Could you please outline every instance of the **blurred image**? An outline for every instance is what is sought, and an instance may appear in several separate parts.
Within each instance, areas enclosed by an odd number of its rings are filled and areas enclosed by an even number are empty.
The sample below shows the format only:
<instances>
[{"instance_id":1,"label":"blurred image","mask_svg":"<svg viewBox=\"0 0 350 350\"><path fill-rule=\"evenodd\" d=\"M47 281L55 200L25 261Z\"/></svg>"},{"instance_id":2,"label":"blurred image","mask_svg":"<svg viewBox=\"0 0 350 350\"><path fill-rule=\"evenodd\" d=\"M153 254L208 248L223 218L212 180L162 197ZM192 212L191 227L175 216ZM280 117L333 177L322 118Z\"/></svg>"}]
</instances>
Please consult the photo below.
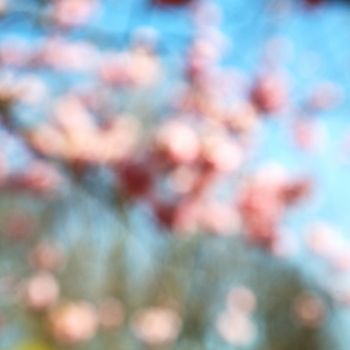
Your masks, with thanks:
<instances>
[{"instance_id":1,"label":"blurred image","mask_svg":"<svg viewBox=\"0 0 350 350\"><path fill-rule=\"evenodd\" d=\"M350 187L350 124L349 119L350 59L350 2L337 0L0 0L0 350L196 350L241 349L264 350L345 350L349 342L350 308Z\"/></svg>"}]
</instances>

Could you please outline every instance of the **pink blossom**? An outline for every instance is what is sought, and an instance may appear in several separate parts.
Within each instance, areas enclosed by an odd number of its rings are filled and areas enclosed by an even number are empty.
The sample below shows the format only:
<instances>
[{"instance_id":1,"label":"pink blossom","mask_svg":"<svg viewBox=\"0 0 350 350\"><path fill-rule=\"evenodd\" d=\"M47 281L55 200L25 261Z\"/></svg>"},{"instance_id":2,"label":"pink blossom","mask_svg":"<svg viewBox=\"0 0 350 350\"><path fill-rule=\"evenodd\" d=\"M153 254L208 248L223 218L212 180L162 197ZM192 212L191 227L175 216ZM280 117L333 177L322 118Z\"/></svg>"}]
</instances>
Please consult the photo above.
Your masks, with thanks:
<instances>
[{"instance_id":1,"label":"pink blossom","mask_svg":"<svg viewBox=\"0 0 350 350\"><path fill-rule=\"evenodd\" d=\"M216 327L219 334L227 343L238 346L245 346L251 344L255 338L257 333L255 325L249 317L243 314L235 312L226 312L221 314L218 318L216 322Z\"/></svg>"},{"instance_id":2,"label":"pink blossom","mask_svg":"<svg viewBox=\"0 0 350 350\"><path fill-rule=\"evenodd\" d=\"M144 87L149 87L156 83L160 79L161 67L160 62L157 56L150 50L142 46L137 46L130 51L121 53L109 52L102 57L99 69L99 75L104 82L113 86Z\"/></svg>"},{"instance_id":3,"label":"pink blossom","mask_svg":"<svg viewBox=\"0 0 350 350\"><path fill-rule=\"evenodd\" d=\"M218 235L228 235L237 233L239 226L239 219L238 215L230 206L220 202L216 201L210 201L201 205L200 212L200 216L199 220L201 228L206 232L212 233Z\"/></svg>"},{"instance_id":4,"label":"pink blossom","mask_svg":"<svg viewBox=\"0 0 350 350\"><path fill-rule=\"evenodd\" d=\"M55 70L62 71L70 71L87 72L93 69L97 66L99 59L99 54L95 47L86 41L71 42L57 37L53 37L46 40L37 54L36 61Z\"/></svg>"},{"instance_id":5,"label":"pink blossom","mask_svg":"<svg viewBox=\"0 0 350 350\"><path fill-rule=\"evenodd\" d=\"M9 182L9 187L16 190L25 190L41 195L50 195L56 192L59 188L62 182L62 178L56 168L47 163L39 161L35 161L26 169L22 173L12 176Z\"/></svg>"},{"instance_id":6,"label":"pink blossom","mask_svg":"<svg viewBox=\"0 0 350 350\"><path fill-rule=\"evenodd\" d=\"M199 228L200 205L197 201L188 199L178 200L179 201L168 202L156 201L153 205L154 214L161 226L180 234L192 234L197 232Z\"/></svg>"},{"instance_id":7,"label":"pink blossom","mask_svg":"<svg viewBox=\"0 0 350 350\"><path fill-rule=\"evenodd\" d=\"M172 343L177 337L181 329L181 320L178 314L174 310L166 308L156 307L148 307L150 308L143 309L139 311L133 316L131 326L133 332L136 337L147 345L154 346L166 345Z\"/></svg>"},{"instance_id":8,"label":"pink blossom","mask_svg":"<svg viewBox=\"0 0 350 350\"><path fill-rule=\"evenodd\" d=\"M294 314L297 319L300 323L306 327L311 327L311 328L320 326L324 319L326 315L325 305L319 297L309 294L305 293L300 295L295 299L294 306Z\"/></svg>"},{"instance_id":9,"label":"pink blossom","mask_svg":"<svg viewBox=\"0 0 350 350\"><path fill-rule=\"evenodd\" d=\"M59 286L54 276L49 273L45 272L40 272L28 279L23 287L23 292L22 290L24 304L30 309L36 311L41 311L53 306L57 302L59 295Z\"/></svg>"},{"instance_id":10,"label":"pink blossom","mask_svg":"<svg viewBox=\"0 0 350 350\"><path fill-rule=\"evenodd\" d=\"M251 94L252 101L257 107L260 111L267 113L273 113L280 112L288 103L288 90L287 85L285 81L281 76L274 74L266 74L261 76L256 80L252 89Z\"/></svg>"},{"instance_id":11,"label":"pink blossom","mask_svg":"<svg viewBox=\"0 0 350 350\"><path fill-rule=\"evenodd\" d=\"M73 345L85 342L93 338L97 330L98 322L95 308L87 302L81 301L77 302L73 302L58 306L52 310L49 316L49 321L51 333L55 341L64 345Z\"/></svg>"},{"instance_id":12,"label":"pink blossom","mask_svg":"<svg viewBox=\"0 0 350 350\"><path fill-rule=\"evenodd\" d=\"M238 169L242 162L242 152L238 145L235 141L230 139L224 135L217 134L213 133L213 134L204 135L202 140L201 155L201 161L203 162L204 166L215 171L220 172L227 172L234 171Z\"/></svg>"},{"instance_id":13,"label":"pink blossom","mask_svg":"<svg viewBox=\"0 0 350 350\"><path fill-rule=\"evenodd\" d=\"M241 215L243 224L247 232L248 237L251 241L271 249L274 245L279 235L279 224L288 206L294 205L309 193L310 181L303 179L289 179L284 172L282 168L274 167L267 167L250 180L242 187L237 200L238 209Z\"/></svg>"},{"instance_id":14,"label":"pink blossom","mask_svg":"<svg viewBox=\"0 0 350 350\"><path fill-rule=\"evenodd\" d=\"M316 86L312 92L307 102L308 106L315 111L321 111L333 108L340 103L343 97L343 92L341 89L341 87L332 82L323 82Z\"/></svg>"},{"instance_id":15,"label":"pink blossom","mask_svg":"<svg viewBox=\"0 0 350 350\"><path fill-rule=\"evenodd\" d=\"M292 127L292 134L294 138L295 143L301 150L308 151L319 151L325 143L327 139L327 135L326 130L323 124L321 124L318 120L308 119L307 120L303 119L297 119Z\"/></svg>"},{"instance_id":16,"label":"pink blossom","mask_svg":"<svg viewBox=\"0 0 350 350\"><path fill-rule=\"evenodd\" d=\"M195 161L199 153L199 142L198 137L192 127L186 123L179 120L171 120L164 123L157 131L155 137L155 149L160 155L165 157L165 160L176 163L187 163Z\"/></svg>"},{"instance_id":17,"label":"pink blossom","mask_svg":"<svg viewBox=\"0 0 350 350\"><path fill-rule=\"evenodd\" d=\"M54 271L62 267L63 263L63 252L58 246L51 243L46 242L42 242L35 246L30 255L29 260L32 265L36 268L42 270Z\"/></svg>"},{"instance_id":18,"label":"pink blossom","mask_svg":"<svg viewBox=\"0 0 350 350\"><path fill-rule=\"evenodd\" d=\"M238 311L243 313L250 314L255 310L257 301L256 302L256 297L252 290L247 287L243 286L239 286L231 289L227 296L227 305L230 310L234 311Z\"/></svg>"},{"instance_id":19,"label":"pink blossom","mask_svg":"<svg viewBox=\"0 0 350 350\"><path fill-rule=\"evenodd\" d=\"M79 26L84 24L95 14L96 10L97 2L94 0L53 0L53 7L52 11L54 20L61 26L66 27L70 27Z\"/></svg>"}]
</instances>

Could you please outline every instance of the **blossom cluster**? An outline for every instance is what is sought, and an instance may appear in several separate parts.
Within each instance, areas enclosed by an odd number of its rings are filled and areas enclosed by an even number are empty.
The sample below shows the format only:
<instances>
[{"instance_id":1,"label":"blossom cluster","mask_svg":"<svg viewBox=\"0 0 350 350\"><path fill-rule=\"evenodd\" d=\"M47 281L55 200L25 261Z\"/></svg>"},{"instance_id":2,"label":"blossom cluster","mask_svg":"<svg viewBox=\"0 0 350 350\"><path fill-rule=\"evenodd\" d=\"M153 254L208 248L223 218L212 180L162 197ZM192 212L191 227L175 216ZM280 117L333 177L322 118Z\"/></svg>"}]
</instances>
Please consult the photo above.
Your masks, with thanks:
<instances>
[{"instance_id":1,"label":"blossom cluster","mask_svg":"<svg viewBox=\"0 0 350 350\"><path fill-rule=\"evenodd\" d=\"M164 97L160 107L151 111L151 119L142 117L143 110L134 111L126 101L145 91L148 98L156 99L164 85L167 64L158 53L156 40L145 31L138 34L127 49L101 48L87 40L69 40L64 34L86 24L98 5L96 1L62 1L53 1L42 10L44 15L54 17L53 24L59 29L58 34L44 36L34 45L24 42L3 42L0 49L3 79L0 89L2 125L9 139L20 139L29 159L19 171L13 171L5 154L1 157L2 188L25 189L44 194L53 194L63 186L69 172L79 181L89 174L102 169L108 173L111 189L126 202L146 204L160 226L180 234L202 232L227 235L244 229L251 241L270 248L278 237L278 228L285 208L295 204L309 191L311 179L301 178L272 179L273 175L260 176L243 184L239 181L258 145L259 129L264 120L278 116L292 107L287 79L279 70L264 69L250 80L242 71L219 64L229 41L219 29L221 12L212 3L193 4L191 8L194 26L194 34L187 48L169 97ZM83 87L74 81L57 93L54 84L68 75L78 75L77 80L86 79L90 82ZM311 127L298 124L297 135L303 145L314 136L307 133ZM55 78L46 78L45 74L52 74ZM315 96L312 105L317 106Z\"/></svg>"}]
</instances>

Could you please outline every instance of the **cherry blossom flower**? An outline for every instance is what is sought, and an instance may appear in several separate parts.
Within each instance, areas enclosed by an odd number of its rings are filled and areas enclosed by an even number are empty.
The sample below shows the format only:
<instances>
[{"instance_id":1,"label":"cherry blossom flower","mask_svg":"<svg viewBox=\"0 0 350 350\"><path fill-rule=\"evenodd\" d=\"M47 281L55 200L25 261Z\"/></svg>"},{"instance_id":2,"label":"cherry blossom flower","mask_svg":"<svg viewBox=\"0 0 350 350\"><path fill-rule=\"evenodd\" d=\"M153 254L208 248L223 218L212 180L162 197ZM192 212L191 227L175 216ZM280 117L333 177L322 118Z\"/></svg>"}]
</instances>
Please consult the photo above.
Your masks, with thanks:
<instances>
[{"instance_id":1,"label":"cherry blossom flower","mask_svg":"<svg viewBox=\"0 0 350 350\"><path fill-rule=\"evenodd\" d=\"M97 330L98 322L95 308L87 302L81 301L73 302L57 306L50 312L49 319L50 330L55 342L66 345L73 345L85 342L93 338Z\"/></svg>"},{"instance_id":2,"label":"cherry blossom flower","mask_svg":"<svg viewBox=\"0 0 350 350\"><path fill-rule=\"evenodd\" d=\"M294 305L294 314L299 322L306 327L311 327L311 328L320 326L324 320L326 313L325 305L319 297L313 295L307 294L300 294L296 299Z\"/></svg>"},{"instance_id":3,"label":"cherry blossom flower","mask_svg":"<svg viewBox=\"0 0 350 350\"><path fill-rule=\"evenodd\" d=\"M181 320L178 314L174 310L166 308L156 307L148 307L150 308L143 309L139 311L133 316L131 326L134 335L141 341L150 346L155 346L171 344L177 337L181 329Z\"/></svg>"},{"instance_id":4,"label":"cherry blossom flower","mask_svg":"<svg viewBox=\"0 0 350 350\"><path fill-rule=\"evenodd\" d=\"M41 311L47 309L51 307L58 301L59 295L59 286L54 276L49 273L45 272L38 272L37 274L29 278L25 283L22 290L23 300L25 306L34 311Z\"/></svg>"}]
</instances>

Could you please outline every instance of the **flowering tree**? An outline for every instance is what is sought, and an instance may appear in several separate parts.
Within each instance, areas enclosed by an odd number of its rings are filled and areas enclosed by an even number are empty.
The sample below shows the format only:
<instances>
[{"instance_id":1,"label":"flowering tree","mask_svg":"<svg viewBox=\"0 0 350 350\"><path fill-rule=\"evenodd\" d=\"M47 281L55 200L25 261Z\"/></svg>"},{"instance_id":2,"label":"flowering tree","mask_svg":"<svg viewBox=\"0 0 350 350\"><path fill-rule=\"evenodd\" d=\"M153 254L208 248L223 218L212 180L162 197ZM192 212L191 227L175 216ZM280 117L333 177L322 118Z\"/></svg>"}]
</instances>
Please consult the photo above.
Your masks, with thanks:
<instances>
[{"instance_id":1,"label":"flowering tree","mask_svg":"<svg viewBox=\"0 0 350 350\"><path fill-rule=\"evenodd\" d=\"M294 209L306 207L318 189L311 174L291 170L276 162L267 162L263 156L262 136L271 123L288 123L296 150L310 154L322 145L323 129L316 116L336 106L342 95L341 88L334 83L321 81L297 100L289 77L277 57L286 51L287 43L276 39L261 43L263 54L256 69L244 70L223 61L232 43L223 30L226 16L217 4L204 1L157 0L135 6L141 12L132 14L126 26L116 34L113 24L104 23L116 5L95 0L1 1L0 80L0 137L3 145L0 155L1 210L0 215L0 289L3 324L0 330L0 347L19 349L196 349L226 347L249 347L259 349L328 349L336 346L328 332L331 323L333 303L348 304L348 289L339 290L304 277L291 262L298 248L287 228ZM347 255L350 245L327 224L313 225L305 240L309 250L336 271L345 271L350 267ZM174 43L176 54L172 54L155 28L134 26L132 20L165 14L183 15L190 34L178 44ZM270 16L306 11L318 11L323 1L288 2L290 9L272 0Z\"/></svg>"}]
</instances>

